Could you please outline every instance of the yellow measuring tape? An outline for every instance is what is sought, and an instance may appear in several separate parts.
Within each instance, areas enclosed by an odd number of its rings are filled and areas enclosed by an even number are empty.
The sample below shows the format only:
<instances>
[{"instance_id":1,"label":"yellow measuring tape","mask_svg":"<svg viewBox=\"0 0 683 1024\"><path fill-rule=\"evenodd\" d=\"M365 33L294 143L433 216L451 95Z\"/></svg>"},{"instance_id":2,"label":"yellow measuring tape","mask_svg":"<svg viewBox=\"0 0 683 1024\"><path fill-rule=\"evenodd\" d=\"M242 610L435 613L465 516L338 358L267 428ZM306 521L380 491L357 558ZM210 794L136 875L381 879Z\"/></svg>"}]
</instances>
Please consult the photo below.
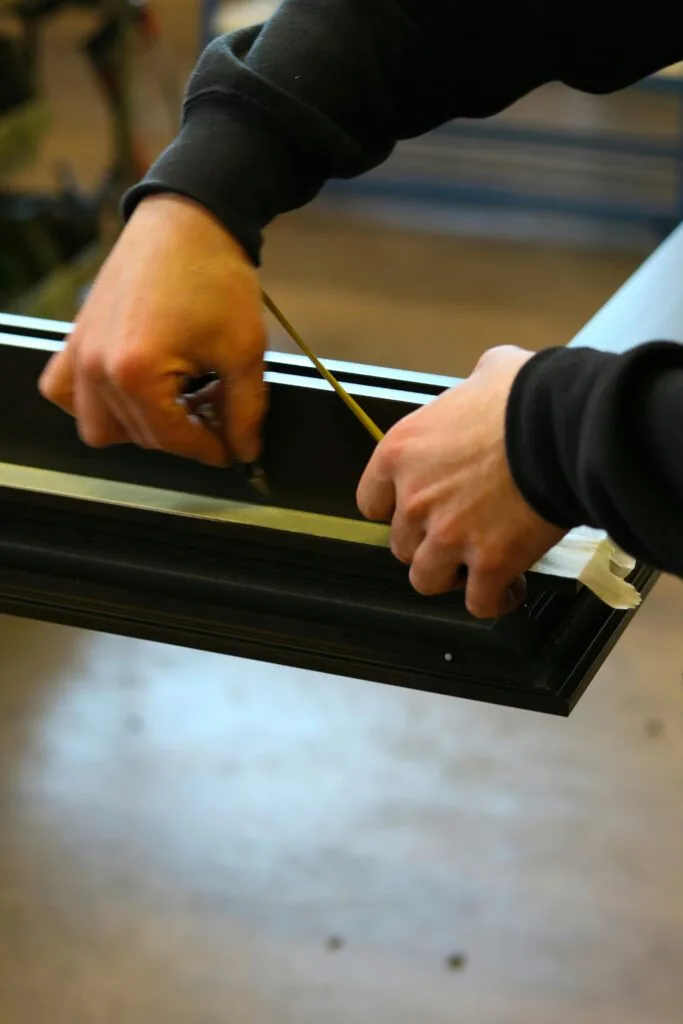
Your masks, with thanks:
<instances>
[{"instance_id":1,"label":"yellow measuring tape","mask_svg":"<svg viewBox=\"0 0 683 1024\"><path fill-rule=\"evenodd\" d=\"M356 401L351 396L317 357L293 326L266 293L262 292L263 300L265 305L306 357L310 360L321 375L330 385L358 420L378 444L385 435Z\"/></svg>"}]
</instances>

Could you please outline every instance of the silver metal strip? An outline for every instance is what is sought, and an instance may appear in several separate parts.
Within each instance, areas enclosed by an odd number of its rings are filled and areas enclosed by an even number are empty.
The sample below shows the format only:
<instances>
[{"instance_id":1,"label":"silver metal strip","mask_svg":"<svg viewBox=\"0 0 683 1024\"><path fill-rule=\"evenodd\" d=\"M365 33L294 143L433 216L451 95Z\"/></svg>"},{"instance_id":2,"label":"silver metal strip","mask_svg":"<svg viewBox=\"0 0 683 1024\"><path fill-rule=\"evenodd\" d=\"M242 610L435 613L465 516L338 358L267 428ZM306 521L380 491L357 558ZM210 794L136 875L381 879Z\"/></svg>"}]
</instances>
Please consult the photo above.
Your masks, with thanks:
<instances>
[{"instance_id":1,"label":"silver metal strip","mask_svg":"<svg viewBox=\"0 0 683 1024\"><path fill-rule=\"evenodd\" d=\"M358 397L378 398L383 400L408 402L417 405L424 405L433 399L433 395L421 393L402 391L358 383L345 383L344 386L347 392ZM317 377L293 378L288 374L277 371L267 371L264 376L267 383L279 383L289 386L302 387L312 390L333 391L331 385L324 379Z\"/></svg>"},{"instance_id":2,"label":"silver metal strip","mask_svg":"<svg viewBox=\"0 0 683 1024\"><path fill-rule=\"evenodd\" d=\"M388 546L389 528L383 525L266 505L258 505L107 480L0 462L0 486L24 491L192 518L250 526L380 547Z\"/></svg>"},{"instance_id":3,"label":"silver metal strip","mask_svg":"<svg viewBox=\"0 0 683 1024\"><path fill-rule=\"evenodd\" d=\"M41 338L30 333L50 331L66 335L73 330L74 324L18 316L11 314L0 313L0 344L31 349L39 351L58 352L63 348L63 342ZM325 365L336 375L352 374L358 376L368 376L410 384L414 386L422 385L443 389L450 387L459 382L457 378L446 376L332 359L324 359ZM304 355L270 350L266 354L266 360L297 369L309 369L312 365ZM2 332L3 323L26 331L24 336Z\"/></svg>"},{"instance_id":4,"label":"silver metal strip","mask_svg":"<svg viewBox=\"0 0 683 1024\"><path fill-rule=\"evenodd\" d=\"M4 324L24 330L28 333L34 330L45 331L53 331L56 333L69 334L73 329L73 324L68 322L57 321L0 312L0 330Z\"/></svg>"},{"instance_id":5,"label":"silver metal strip","mask_svg":"<svg viewBox=\"0 0 683 1024\"><path fill-rule=\"evenodd\" d=\"M390 531L386 525L264 505L258 505L131 484L0 462L0 486L30 493L36 493L163 514L265 529L381 548L389 547ZM532 568L534 572L559 578L580 580L605 541L605 535L597 531L577 530L572 532Z\"/></svg>"}]
</instances>

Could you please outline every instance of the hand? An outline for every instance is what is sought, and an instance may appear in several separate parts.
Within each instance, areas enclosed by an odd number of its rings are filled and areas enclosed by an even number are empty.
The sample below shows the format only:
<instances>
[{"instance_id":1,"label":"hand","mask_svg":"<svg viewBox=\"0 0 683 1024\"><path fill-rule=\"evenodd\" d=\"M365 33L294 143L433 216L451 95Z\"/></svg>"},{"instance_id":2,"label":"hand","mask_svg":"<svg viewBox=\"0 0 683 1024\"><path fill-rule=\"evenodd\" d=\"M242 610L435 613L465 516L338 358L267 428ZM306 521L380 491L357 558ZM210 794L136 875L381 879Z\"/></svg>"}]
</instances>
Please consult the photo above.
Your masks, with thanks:
<instances>
[{"instance_id":1,"label":"hand","mask_svg":"<svg viewBox=\"0 0 683 1024\"><path fill-rule=\"evenodd\" d=\"M527 504L512 479L506 456L505 416L508 397L518 371L533 354L514 347L500 347L485 353L469 379L400 421L387 434L374 453L360 483L357 496L360 510L368 519L391 522L391 550L400 561L410 565L410 579L415 589L423 595L436 595L466 585L466 607L474 616L491 619L514 609L525 597L524 573L567 532L541 519Z\"/></svg>"},{"instance_id":2,"label":"hand","mask_svg":"<svg viewBox=\"0 0 683 1024\"><path fill-rule=\"evenodd\" d=\"M50 360L40 380L41 394L76 418L79 435L85 443L98 448L127 441L216 465L225 465L232 456L249 462L258 457L259 429L267 401L262 371L265 337L258 275L239 245L211 215L195 203L176 196L163 195L144 200L133 215L96 280L65 349ZM187 380L214 370L222 381L219 397L219 431L211 431L181 399Z\"/></svg>"}]
</instances>

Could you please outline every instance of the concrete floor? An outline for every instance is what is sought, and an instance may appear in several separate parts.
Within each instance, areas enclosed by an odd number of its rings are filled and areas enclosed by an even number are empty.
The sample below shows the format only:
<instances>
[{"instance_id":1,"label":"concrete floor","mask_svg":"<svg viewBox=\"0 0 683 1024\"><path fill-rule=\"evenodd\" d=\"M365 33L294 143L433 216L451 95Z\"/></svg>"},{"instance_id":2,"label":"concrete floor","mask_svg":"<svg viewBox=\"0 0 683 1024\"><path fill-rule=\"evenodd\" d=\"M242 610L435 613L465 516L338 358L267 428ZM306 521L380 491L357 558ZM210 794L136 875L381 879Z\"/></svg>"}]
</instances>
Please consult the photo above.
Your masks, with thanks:
<instances>
[{"instance_id":1,"label":"concrete floor","mask_svg":"<svg viewBox=\"0 0 683 1024\"><path fill-rule=\"evenodd\" d=\"M355 1021L490 1024L679 1024L683 1016L683 899L680 868L683 851L683 654L680 636L683 588L665 580L642 611L569 721L16 620L0 619L0 1023L220 1024L350 1024ZM453 956L465 960L460 970L448 967Z\"/></svg>"},{"instance_id":2,"label":"concrete floor","mask_svg":"<svg viewBox=\"0 0 683 1024\"><path fill-rule=\"evenodd\" d=\"M0 1024L311 1024L368 1021L401 1024L679 1024L683 1018L683 762L683 587L669 579L661 583L568 721L0 617ZM398 225L378 229L337 211L288 217L270 233L266 272L269 287L324 354L460 373L491 343L512 340L536 346L566 342L639 262L642 252L456 239L434 232L417 235ZM68 153L87 178L103 155L96 131L98 107L79 85L79 67L71 58L75 21L58 25L47 57L59 115L36 181L61 153ZM186 0L163 0L165 16L182 70L192 61L195 11Z\"/></svg>"}]
</instances>

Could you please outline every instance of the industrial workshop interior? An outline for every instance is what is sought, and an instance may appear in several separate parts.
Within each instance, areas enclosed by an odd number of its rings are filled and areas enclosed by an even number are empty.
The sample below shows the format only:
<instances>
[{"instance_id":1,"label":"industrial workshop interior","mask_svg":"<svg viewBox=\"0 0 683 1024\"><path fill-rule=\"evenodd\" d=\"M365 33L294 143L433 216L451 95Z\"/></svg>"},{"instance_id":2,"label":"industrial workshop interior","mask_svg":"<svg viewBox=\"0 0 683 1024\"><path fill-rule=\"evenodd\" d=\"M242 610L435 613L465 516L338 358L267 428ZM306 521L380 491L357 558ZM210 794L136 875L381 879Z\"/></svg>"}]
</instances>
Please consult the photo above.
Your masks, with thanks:
<instances>
[{"instance_id":1,"label":"industrial workshop interior","mask_svg":"<svg viewBox=\"0 0 683 1024\"><path fill-rule=\"evenodd\" d=\"M588 347L616 355L652 341L683 342L683 64L670 64L612 91L571 88L552 77L491 116L440 119L358 172L336 174L266 224L260 280L265 297L267 410L262 457L246 466L211 468L132 436L102 447L83 434L84 400L44 394L42 370L77 344L71 328L106 339L120 311L96 299L99 268L130 283L135 274L115 254L129 193L177 136L191 72L210 40L260 35L256 94L270 97L268 31L297 45L296 72L279 89L305 89L313 125L308 44L357 61L399 4L262 0L0 0L0 601L0 1024L682 1024L683 1011L683 585L591 523L574 527L527 567L525 600L507 615L476 617L461 588L429 597L413 588L386 521L371 521L357 506L356 487L392 425L462 385L486 350L507 344L531 351ZM217 444L232 394L219 366L203 365L174 413ZM212 288L195 265L162 303L161 335L187 297ZM278 127L283 176L295 151L314 162L318 136L290 143ZM485 91L502 74L494 46L470 85ZM193 197L171 200L163 192L142 198L139 209L194 208ZM257 176L241 166L238 140L224 190ZM343 126L348 135L375 99L365 94ZM195 152L190 178L199 181L213 156ZM279 102L252 114L265 133ZM224 241L221 217L196 211ZM343 130L329 121L325 138L331 152ZM135 310L141 325L150 317L143 288Z\"/></svg>"}]
</instances>

